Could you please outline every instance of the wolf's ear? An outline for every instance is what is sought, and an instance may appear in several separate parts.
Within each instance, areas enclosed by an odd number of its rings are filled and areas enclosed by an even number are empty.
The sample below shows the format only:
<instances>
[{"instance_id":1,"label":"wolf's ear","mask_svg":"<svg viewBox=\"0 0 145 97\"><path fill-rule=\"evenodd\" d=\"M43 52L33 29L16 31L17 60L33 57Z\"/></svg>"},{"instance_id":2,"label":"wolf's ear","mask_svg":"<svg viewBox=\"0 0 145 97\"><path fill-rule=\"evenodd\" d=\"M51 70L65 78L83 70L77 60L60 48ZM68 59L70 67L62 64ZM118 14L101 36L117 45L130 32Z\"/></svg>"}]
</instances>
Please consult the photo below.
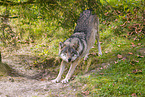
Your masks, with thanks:
<instances>
[{"instance_id":1,"label":"wolf's ear","mask_svg":"<svg viewBox=\"0 0 145 97\"><path fill-rule=\"evenodd\" d=\"M77 50L79 47L79 45L80 44L76 43L72 46Z\"/></svg>"},{"instance_id":2,"label":"wolf's ear","mask_svg":"<svg viewBox=\"0 0 145 97\"><path fill-rule=\"evenodd\" d=\"M64 44L65 43L59 42L59 48L63 48Z\"/></svg>"}]
</instances>

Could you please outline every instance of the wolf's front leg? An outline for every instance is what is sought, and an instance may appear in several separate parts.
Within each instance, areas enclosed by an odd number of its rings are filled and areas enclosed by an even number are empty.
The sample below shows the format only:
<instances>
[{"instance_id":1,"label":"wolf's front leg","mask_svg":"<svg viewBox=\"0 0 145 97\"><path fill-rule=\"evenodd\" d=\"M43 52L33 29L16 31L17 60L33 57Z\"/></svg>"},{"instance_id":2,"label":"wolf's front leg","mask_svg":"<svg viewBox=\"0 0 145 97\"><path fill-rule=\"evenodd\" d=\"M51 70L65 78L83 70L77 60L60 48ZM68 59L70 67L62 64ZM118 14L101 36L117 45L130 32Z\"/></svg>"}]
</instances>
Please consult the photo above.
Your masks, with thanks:
<instances>
[{"instance_id":1,"label":"wolf's front leg","mask_svg":"<svg viewBox=\"0 0 145 97\"><path fill-rule=\"evenodd\" d=\"M76 60L72 63L66 76L65 79L64 79L60 82L64 83L67 83L71 77L74 72L75 69L78 64L78 59Z\"/></svg>"},{"instance_id":2,"label":"wolf's front leg","mask_svg":"<svg viewBox=\"0 0 145 97\"><path fill-rule=\"evenodd\" d=\"M52 80L53 83L59 82L63 73L63 72L65 68L66 62L62 60L59 73L56 79Z\"/></svg>"}]
</instances>

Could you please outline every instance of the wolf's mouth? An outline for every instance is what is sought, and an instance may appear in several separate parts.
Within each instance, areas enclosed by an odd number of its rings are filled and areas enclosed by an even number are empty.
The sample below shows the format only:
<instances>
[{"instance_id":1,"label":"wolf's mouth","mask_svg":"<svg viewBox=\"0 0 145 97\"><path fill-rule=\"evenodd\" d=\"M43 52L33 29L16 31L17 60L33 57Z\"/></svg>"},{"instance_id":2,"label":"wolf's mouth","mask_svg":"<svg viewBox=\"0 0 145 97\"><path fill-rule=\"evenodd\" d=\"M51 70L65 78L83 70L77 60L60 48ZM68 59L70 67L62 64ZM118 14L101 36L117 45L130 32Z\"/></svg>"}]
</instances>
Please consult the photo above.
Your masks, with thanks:
<instances>
[{"instance_id":1,"label":"wolf's mouth","mask_svg":"<svg viewBox=\"0 0 145 97\"><path fill-rule=\"evenodd\" d=\"M71 58L70 59L69 57L68 62L71 62Z\"/></svg>"}]
</instances>

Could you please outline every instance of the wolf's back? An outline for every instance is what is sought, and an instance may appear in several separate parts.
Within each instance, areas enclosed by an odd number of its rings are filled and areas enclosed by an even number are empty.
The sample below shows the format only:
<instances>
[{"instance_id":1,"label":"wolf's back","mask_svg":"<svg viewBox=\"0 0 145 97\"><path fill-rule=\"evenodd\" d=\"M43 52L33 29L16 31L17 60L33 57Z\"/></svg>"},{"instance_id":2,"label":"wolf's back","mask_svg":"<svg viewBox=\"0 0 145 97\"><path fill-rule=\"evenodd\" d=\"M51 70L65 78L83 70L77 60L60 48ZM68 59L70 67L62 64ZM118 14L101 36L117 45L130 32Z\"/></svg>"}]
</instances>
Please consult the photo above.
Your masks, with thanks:
<instances>
[{"instance_id":1,"label":"wolf's back","mask_svg":"<svg viewBox=\"0 0 145 97\"><path fill-rule=\"evenodd\" d=\"M92 14L91 15L91 10L87 10L83 11L83 13L81 13L79 18L77 22L77 24L75 28L74 32L86 32L88 28L89 24L89 18Z\"/></svg>"},{"instance_id":2,"label":"wolf's back","mask_svg":"<svg viewBox=\"0 0 145 97\"><path fill-rule=\"evenodd\" d=\"M84 11L82 12L84 13L81 13L79 18L77 22L77 24L75 28L74 33L77 33L75 32L79 33L78 32L81 33L83 32L85 35L84 35L87 41L88 40L90 39L90 34L91 36L92 31L94 28L97 29L99 28L95 28L98 26L96 24L98 20L97 21L97 16L96 15L92 15L91 10L86 10Z\"/></svg>"}]
</instances>

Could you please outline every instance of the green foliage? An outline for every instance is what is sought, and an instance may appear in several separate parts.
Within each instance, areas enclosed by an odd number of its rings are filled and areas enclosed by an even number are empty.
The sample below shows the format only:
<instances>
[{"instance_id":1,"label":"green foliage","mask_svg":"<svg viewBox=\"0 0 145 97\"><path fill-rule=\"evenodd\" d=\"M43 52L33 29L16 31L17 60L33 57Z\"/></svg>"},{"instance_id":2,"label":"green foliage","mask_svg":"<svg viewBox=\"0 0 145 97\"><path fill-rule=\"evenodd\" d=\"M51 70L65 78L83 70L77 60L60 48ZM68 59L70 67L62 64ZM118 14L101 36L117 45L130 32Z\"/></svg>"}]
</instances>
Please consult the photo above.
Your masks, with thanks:
<instances>
[{"instance_id":1,"label":"green foliage","mask_svg":"<svg viewBox=\"0 0 145 97\"><path fill-rule=\"evenodd\" d=\"M122 0L124 1L116 0L80 0L76 1L72 0L67 1L67 2L62 0L60 1L55 0L51 1L47 1L33 0L30 2L26 0L21 1L21 2L17 0L14 1L11 4L4 2L0 2L5 6L1 6L1 19L3 19L3 17L7 15L8 17L4 19L8 19L8 24L6 23L2 20L1 27L2 27L0 36L5 45L6 44L12 43L10 44L24 43L30 43L43 38L44 37L48 39L53 36L52 41L56 38L54 37L61 35L57 33L61 30L65 33L63 30L67 30L68 35L64 34L64 35L69 36L73 31L80 13L84 10L87 9L94 9L93 13L97 14L100 18L100 24L104 24L103 25L100 29L105 31L104 26L106 25L112 29L111 31L118 35L122 34L123 35L127 37L130 37L130 35L134 35L134 37L136 37L140 39L144 38L144 32L145 34L143 23L144 19L143 15L144 7L144 2L141 0L133 1L135 0ZM70 32L71 30L71 33L68 33L68 28ZM7 26L3 26L4 23ZM5 5L9 4L8 6Z\"/></svg>"}]
</instances>

